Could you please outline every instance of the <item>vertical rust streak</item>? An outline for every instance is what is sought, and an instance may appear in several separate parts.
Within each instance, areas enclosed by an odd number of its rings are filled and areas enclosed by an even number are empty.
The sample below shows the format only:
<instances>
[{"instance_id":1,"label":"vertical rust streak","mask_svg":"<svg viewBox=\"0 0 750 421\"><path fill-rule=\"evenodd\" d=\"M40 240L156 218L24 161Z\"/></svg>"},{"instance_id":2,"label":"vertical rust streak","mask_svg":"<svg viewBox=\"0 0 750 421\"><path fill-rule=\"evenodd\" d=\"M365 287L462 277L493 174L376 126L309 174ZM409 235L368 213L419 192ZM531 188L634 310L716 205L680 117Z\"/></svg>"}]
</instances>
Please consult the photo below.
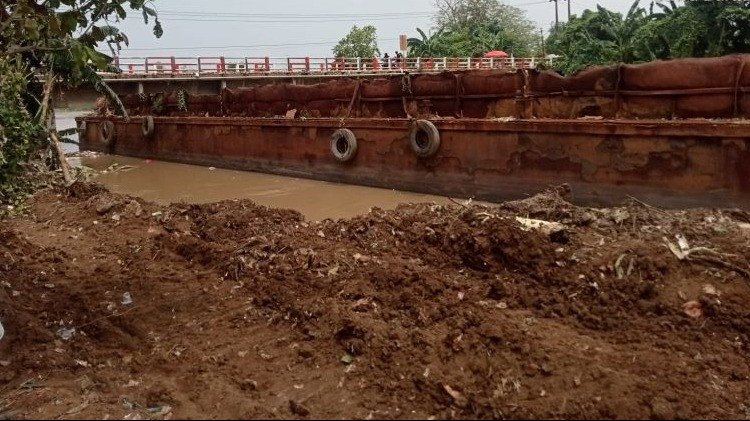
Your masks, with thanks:
<instances>
[{"instance_id":1,"label":"vertical rust streak","mask_svg":"<svg viewBox=\"0 0 750 421\"><path fill-rule=\"evenodd\" d=\"M462 108L463 110L463 94L464 94L462 74L456 72L454 75L456 81L455 104L455 116L460 119L463 115Z\"/></svg>"},{"instance_id":2,"label":"vertical rust streak","mask_svg":"<svg viewBox=\"0 0 750 421\"><path fill-rule=\"evenodd\" d=\"M622 72L623 64L619 62L617 69L617 79L615 87L614 98L614 102L615 110L614 117L619 119L620 105L620 100L621 102L620 94L622 79Z\"/></svg>"},{"instance_id":3,"label":"vertical rust streak","mask_svg":"<svg viewBox=\"0 0 750 421\"><path fill-rule=\"evenodd\" d=\"M413 118L410 114L408 109L406 96L408 94L410 98L413 98L413 92L411 86L411 76L407 72L402 78L402 97L401 95L402 102L402 106L405 114L407 118Z\"/></svg>"},{"instance_id":4,"label":"vertical rust streak","mask_svg":"<svg viewBox=\"0 0 750 421\"><path fill-rule=\"evenodd\" d=\"M350 101L345 118L345 119L350 117L353 110L355 103L359 101L358 100L360 95L360 90L362 81L358 77L354 92Z\"/></svg>"},{"instance_id":5,"label":"vertical rust streak","mask_svg":"<svg viewBox=\"0 0 750 421\"><path fill-rule=\"evenodd\" d=\"M734 102L733 117L738 117L739 111L739 95L741 78L746 64L745 60L739 60L739 69L737 73L734 88Z\"/></svg>"},{"instance_id":6,"label":"vertical rust streak","mask_svg":"<svg viewBox=\"0 0 750 421\"><path fill-rule=\"evenodd\" d=\"M531 92L531 79L528 70L523 69L518 71L523 77L523 84L521 88L521 97L518 96L518 91L516 91L515 105L516 113L516 118L534 118L533 107L531 107L531 112L529 112L529 103Z\"/></svg>"}]
</instances>

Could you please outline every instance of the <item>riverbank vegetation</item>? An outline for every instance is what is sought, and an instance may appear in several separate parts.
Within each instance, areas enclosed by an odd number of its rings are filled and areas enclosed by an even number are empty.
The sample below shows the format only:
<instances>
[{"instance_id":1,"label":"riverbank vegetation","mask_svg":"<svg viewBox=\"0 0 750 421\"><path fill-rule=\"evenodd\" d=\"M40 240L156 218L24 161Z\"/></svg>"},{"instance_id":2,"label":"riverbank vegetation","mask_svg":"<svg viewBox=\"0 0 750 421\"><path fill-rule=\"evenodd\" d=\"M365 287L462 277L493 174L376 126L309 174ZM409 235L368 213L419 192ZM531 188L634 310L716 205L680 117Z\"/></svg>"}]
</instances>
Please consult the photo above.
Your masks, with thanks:
<instances>
[{"instance_id":1,"label":"riverbank vegetation","mask_svg":"<svg viewBox=\"0 0 750 421\"><path fill-rule=\"evenodd\" d=\"M96 73L109 68L113 55L129 42L127 36L116 27L129 13L141 13L146 24L151 24L155 36L160 37L163 31L151 0L49 0L39 4L33 1L6 2L0 9L0 202L10 203L29 188L28 178L24 177L30 167L39 168L33 161L49 169L61 168L66 175L66 170L58 140L63 134L55 130L52 100L55 85L61 84L73 87L88 83L110 98L116 107L119 103L114 94ZM97 48L107 46L112 55L100 52Z\"/></svg>"}]
</instances>

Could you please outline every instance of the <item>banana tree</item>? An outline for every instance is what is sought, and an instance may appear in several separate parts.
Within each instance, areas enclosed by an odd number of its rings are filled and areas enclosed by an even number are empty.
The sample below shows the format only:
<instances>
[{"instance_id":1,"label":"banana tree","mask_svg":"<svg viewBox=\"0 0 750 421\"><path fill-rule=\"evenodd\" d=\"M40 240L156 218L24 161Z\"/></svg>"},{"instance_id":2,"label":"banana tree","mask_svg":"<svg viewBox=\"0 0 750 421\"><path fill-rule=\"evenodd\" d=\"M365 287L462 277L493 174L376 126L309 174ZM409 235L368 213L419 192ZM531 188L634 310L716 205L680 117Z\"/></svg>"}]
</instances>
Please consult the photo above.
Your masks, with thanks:
<instances>
[{"instance_id":1,"label":"banana tree","mask_svg":"<svg viewBox=\"0 0 750 421\"><path fill-rule=\"evenodd\" d=\"M18 101L18 94L3 94L4 100L0 102L0 133L3 126L12 127L25 116L36 117L26 123L37 125L42 140L29 139L37 135L34 130L24 131L29 135L14 137L3 136L0 142L5 150L24 151L7 160L8 154L0 159L0 184L6 185L4 176L12 171L23 158L33 152L31 148L15 148L21 145L37 145L48 150L59 150L52 112L51 93L56 83L74 86L90 84L100 92L108 96L124 115L124 108L115 94L102 80L97 71L110 69L114 54L128 44L128 38L115 25L125 19L129 13L126 9L141 14L147 25L152 18L154 36L161 37L163 30L152 0L18 0L1 2L0 15L0 81L16 80L19 74L23 74L21 90L26 97L32 97L35 101ZM113 55L104 54L96 49L106 45ZM64 167L66 161L57 152L59 165Z\"/></svg>"},{"instance_id":2,"label":"banana tree","mask_svg":"<svg viewBox=\"0 0 750 421\"><path fill-rule=\"evenodd\" d=\"M433 57L440 54L442 50L441 38L444 33L442 30L428 36L421 28L416 28L416 30L420 36L419 38L412 37L407 39L408 52L410 56L427 57Z\"/></svg>"}]
</instances>

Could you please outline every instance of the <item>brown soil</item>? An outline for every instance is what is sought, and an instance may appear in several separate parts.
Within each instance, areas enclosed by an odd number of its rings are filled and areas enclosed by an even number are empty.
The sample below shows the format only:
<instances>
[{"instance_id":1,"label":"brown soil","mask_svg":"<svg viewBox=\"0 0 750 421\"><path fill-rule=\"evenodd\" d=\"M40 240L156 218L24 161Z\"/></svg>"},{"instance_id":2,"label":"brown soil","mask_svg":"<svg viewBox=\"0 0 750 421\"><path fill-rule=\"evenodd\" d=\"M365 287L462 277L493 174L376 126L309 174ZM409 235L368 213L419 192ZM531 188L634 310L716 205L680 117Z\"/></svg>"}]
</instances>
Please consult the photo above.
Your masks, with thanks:
<instances>
[{"instance_id":1,"label":"brown soil","mask_svg":"<svg viewBox=\"0 0 750 421\"><path fill-rule=\"evenodd\" d=\"M20 418L427 418L745 418L750 416L750 374L747 356L750 330L750 236L748 212L723 210L660 211L635 202L623 208L598 210L573 207L554 192L493 208L470 205L404 205L393 211L377 211L348 220L307 223L297 212L269 209L244 201L163 207L110 193L92 185L75 185L70 193L42 192L32 200L33 216L0 222L0 318L7 334L0 342L0 414ZM521 229L515 215L563 222L569 229L551 236ZM698 249L682 261L664 244L679 234ZM70 339L60 338L61 328L76 328ZM131 293L133 304L122 304L124 292Z\"/></svg>"}]
</instances>

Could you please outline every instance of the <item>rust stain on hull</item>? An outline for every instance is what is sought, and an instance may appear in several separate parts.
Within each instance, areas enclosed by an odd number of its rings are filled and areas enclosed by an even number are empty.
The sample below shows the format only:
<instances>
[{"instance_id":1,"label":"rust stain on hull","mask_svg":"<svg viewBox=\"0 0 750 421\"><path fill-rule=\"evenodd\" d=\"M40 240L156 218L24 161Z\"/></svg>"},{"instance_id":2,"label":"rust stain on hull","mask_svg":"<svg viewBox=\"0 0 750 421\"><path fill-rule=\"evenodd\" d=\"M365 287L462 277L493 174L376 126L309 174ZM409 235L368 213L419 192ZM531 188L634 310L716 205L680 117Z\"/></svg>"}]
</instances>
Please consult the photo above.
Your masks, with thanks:
<instances>
[{"instance_id":1,"label":"rust stain on hull","mask_svg":"<svg viewBox=\"0 0 750 421\"><path fill-rule=\"evenodd\" d=\"M437 154L428 158L418 158L407 144L411 121L407 119L336 119L328 118L297 120L278 118L184 117L156 117L153 136L144 137L141 130L142 118L123 119L114 118L115 138L109 147L99 140L99 128L105 117L85 117L87 129L81 141L81 149L132 156L271 173L445 195L469 197L492 201L521 198L552 185L570 183L576 202L589 205L611 205L633 195L658 205L671 207L714 206L750 208L750 147L750 124L729 121L553 120L431 119L440 132L441 144ZM351 162L337 162L330 150L329 138L340 126L352 130L358 138L358 150Z\"/></svg>"}]
</instances>

